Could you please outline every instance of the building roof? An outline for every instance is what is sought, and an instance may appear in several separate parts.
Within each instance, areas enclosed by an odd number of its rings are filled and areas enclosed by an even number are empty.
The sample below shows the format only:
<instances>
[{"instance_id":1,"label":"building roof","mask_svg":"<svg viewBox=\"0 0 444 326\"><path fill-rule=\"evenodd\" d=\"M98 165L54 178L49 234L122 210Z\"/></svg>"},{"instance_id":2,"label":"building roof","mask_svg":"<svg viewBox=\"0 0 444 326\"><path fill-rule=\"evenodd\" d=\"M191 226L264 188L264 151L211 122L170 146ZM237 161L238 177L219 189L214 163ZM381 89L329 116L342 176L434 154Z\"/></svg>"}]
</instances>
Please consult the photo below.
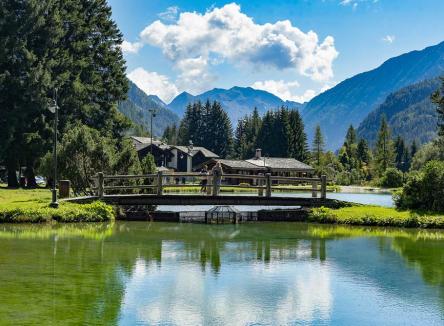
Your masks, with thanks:
<instances>
[{"instance_id":1,"label":"building roof","mask_svg":"<svg viewBox=\"0 0 444 326\"><path fill-rule=\"evenodd\" d=\"M221 159L216 160L221 163L223 165L233 169L242 169L261 170L265 168L263 166L261 167L253 164L247 161L243 160L233 160Z\"/></svg>"},{"instance_id":2,"label":"building roof","mask_svg":"<svg viewBox=\"0 0 444 326\"><path fill-rule=\"evenodd\" d=\"M151 137L143 137L131 136L130 138L132 139L134 143L147 144L151 144ZM152 143L155 144L162 144L163 142L154 138L153 139Z\"/></svg>"},{"instance_id":3,"label":"building roof","mask_svg":"<svg viewBox=\"0 0 444 326\"><path fill-rule=\"evenodd\" d=\"M253 158L246 161L250 163L260 167L266 167L271 169L282 170L295 170L308 171L312 171L313 169L312 167L293 158L285 158L263 157L258 159Z\"/></svg>"},{"instance_id":4,"label":"building roof","mask_svg":"<svg viewBox=\"0 0 444 326\"><path fill-rule=\"evenodd\" d=\"M190 151L190 148L187 146L171 146L184 153L193 157L195 155L200 152L202 153L204 157L209 158L216 158L220 157L218 155L203 147L195 146L194 145Z\"/></svg>"}]
</instances>

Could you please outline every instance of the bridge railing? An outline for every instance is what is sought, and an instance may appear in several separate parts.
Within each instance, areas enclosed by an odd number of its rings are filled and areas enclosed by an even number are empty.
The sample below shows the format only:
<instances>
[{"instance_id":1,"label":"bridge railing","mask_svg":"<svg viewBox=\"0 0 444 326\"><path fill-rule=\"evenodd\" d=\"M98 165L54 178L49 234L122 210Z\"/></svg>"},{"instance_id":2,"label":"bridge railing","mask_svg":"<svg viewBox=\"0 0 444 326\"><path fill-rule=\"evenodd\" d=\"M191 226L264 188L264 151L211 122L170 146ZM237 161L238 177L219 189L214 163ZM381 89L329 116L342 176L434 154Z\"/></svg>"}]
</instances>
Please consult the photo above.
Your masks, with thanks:
<instances>
[{"instance_id":1,"label":"bridge railing","mask_svg":"<svg viewBox=\"0 0 444 326\"><path fill-rule=\"evenodd\" d=\"M97 196L101 198L107 194L132 191L137 191L159 196L164 195L165 190L172 191L176 191L182 189L200 187L202 192L209 196L218 196L223 188L232 188L251 189L251 191L257 192L259 196L271 197L273 191L307 191L306 187L298 187L302 184L311 186L309 190L314 198L318 197L319 193L321 199L326 199L327 183L327 177L324 175L319 178L297 177L274 176L270 173L255 175L231 174L225 174L221 176L208 174L180 172L164 172L160 171L156 174L138 175L106 175L99 172L95 178L96 185L95 190Z\"/></svg>"}]
</instances>

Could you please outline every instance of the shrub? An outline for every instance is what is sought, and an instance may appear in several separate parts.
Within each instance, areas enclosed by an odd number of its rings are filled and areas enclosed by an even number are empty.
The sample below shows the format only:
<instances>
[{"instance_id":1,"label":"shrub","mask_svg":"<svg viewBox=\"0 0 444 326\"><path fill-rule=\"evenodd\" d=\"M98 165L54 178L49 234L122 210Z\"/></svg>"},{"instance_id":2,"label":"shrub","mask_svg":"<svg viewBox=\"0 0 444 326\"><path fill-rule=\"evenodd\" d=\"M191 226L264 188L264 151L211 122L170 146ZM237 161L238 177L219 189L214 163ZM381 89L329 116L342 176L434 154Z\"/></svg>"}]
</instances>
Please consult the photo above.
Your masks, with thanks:
<instances>
[{"instance_id":1,"label":"shrub","mask_svg":"<svg viewBox=\"0 0 444 326\"><path fill-rule=\"evenodd\" d=\"M381 179L380 184L382 187L393 188L401 187L403 183L403 173L399 170L395 168L388 168L384 173Z\"/></svg>"},{"instance_id":2,"label":"shrub","mask_svg":"<svg viewBox=\"0 0 444 326\"><path fill-rule=\"evenodd\" d=\"M54 221L67 223L76 222L102 222L114 220L116 214L113 207L101 202L94 202L90 204L82 204L62 203L58 209L54 209L47 206L42 206L34 208L26 207L21 208L17 207L10 209L4 208L0 210L0 223L41 223Z\"/></svg>"},{"instance_id":3,"label":"shrub","mask_svg":"<svg viewBox=\"0 0 444 326\"><path fill-rule=\"evenodd\" d=\"M418 172L414 172L410 173L402 190L394 195L394 199L397 207L402 208L438 211L444 211L444 162L440 161L430 161Z\"/></svg>"}]
</instances>

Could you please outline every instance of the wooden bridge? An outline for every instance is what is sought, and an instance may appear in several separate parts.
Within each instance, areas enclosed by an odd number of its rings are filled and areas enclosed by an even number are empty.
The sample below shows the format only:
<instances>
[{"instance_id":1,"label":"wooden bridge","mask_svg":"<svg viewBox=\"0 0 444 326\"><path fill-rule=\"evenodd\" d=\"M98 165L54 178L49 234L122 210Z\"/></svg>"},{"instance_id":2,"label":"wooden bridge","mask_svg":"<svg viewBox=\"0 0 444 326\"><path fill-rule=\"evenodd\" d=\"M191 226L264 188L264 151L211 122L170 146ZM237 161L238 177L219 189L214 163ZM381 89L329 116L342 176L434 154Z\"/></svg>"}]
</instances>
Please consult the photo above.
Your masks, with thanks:
<instances>
[{"instance_id":1,"label":"wooden bridge","mask_svg":"<svg viewBox=\"0 0 444 326\"><path fill-rule=\"evenodd\" d=\"M310 178L275 176L269 173L257 175L225 174L221 176L196 173L168 173L158 172L157 174L141 175L105 175L99 172L95 178L94 196L72 198L68 201L77 202L89 202L93 200L101 200L107 203L124 206L139 205L244 205L267 206L337 207L342 205L338 201L327 198L327 180L325 175L318 178ZM295 192L300 191L307 192L307 185L312 198L293 196L277 195L276 192L290 191ZM249 190L248 194L243 193L221 194L225 188ZM177 193L184 189L201 187L201 193Z\"/></svg>"}]
</instances>

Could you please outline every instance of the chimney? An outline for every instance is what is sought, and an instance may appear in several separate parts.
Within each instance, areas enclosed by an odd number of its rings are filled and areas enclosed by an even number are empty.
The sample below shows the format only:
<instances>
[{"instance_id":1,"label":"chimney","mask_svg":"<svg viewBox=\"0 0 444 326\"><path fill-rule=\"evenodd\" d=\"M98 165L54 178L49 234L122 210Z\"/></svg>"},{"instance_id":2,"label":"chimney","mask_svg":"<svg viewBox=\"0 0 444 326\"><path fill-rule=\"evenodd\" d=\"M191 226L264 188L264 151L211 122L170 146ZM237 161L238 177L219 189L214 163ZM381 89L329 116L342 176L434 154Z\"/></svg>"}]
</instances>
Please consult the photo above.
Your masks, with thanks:
<instances>
[{"instance_id":1,"label":"chimney","mask_svg":"<svg viewBox=\"0 0 444 326\"><path fill-rule=\"evenodd\" d=\"M258 148L259 149L256 149L255 159L261 159L262 155L262 150Z\"/></svg>"}]
</instances>

